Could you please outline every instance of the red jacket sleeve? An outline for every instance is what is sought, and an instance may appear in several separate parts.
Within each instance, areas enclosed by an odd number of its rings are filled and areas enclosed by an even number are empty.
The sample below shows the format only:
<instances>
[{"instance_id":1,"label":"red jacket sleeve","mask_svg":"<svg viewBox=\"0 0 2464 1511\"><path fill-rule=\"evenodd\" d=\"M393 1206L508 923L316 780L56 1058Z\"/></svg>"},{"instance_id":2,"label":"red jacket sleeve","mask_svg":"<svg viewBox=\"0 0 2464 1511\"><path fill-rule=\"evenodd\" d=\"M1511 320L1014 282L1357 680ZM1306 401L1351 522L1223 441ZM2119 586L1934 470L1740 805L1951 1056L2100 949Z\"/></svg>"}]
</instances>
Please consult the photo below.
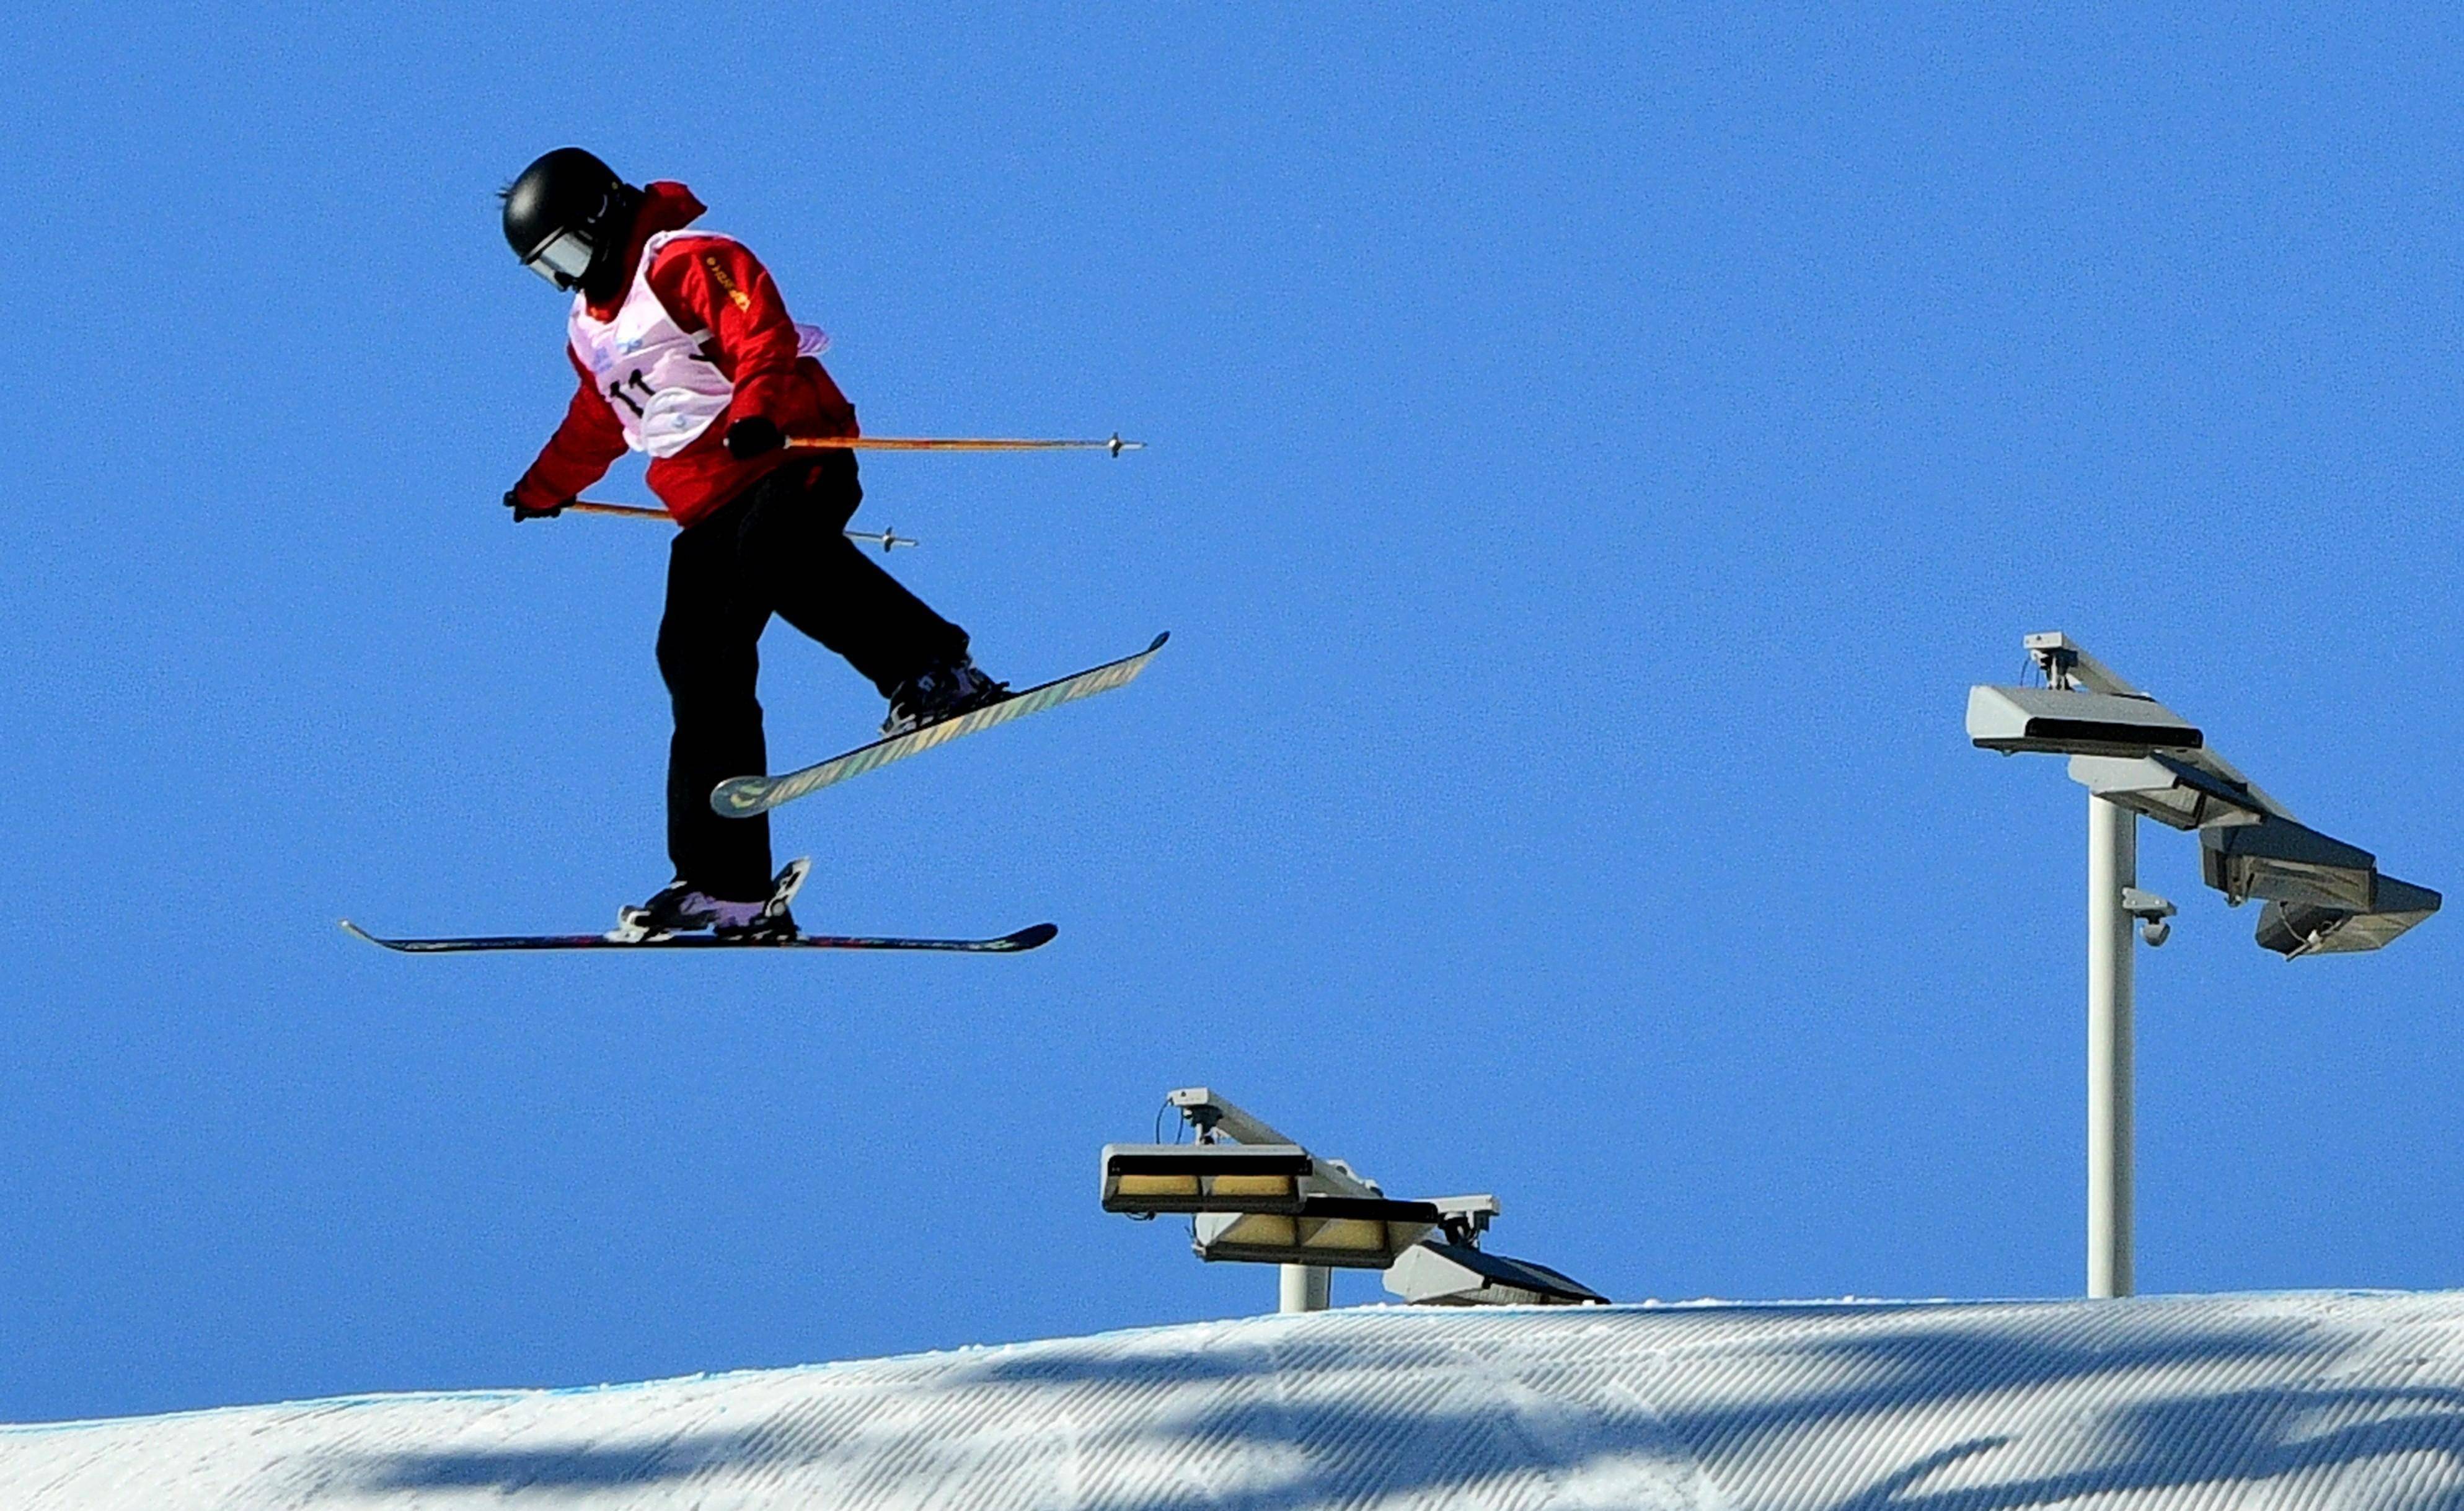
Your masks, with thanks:
<instances>
[{"instance_id":1,"label":"red jacket sleeve","mask_svg":"<svg viewBox=\"0 0 2464 1511\"><path fill-rule=\"evenodd\" d=\"M725 238L688 236L664 247L649 271L649 286L679 323L709 330L713 357L737 389L728 415L715 430L736 420L759 414L789 433L854 433L853 414L813 360L799 358L800 334L770 274L745 246Z\"/></svg>"},{"instance_id":2,"label":"red jacket sleeve","mask_svg":"<svg viewBox=\"0 0 2464 1511\"><path fill-rule=\"evenodd\" d=\"M567 347L567 356L579 378L579 385L562 421L514 491L525 508L547 509L570 500L602 477L626 449L623 430L605 399L594 389L591 377Z\"/></svg>"}]
</instances>

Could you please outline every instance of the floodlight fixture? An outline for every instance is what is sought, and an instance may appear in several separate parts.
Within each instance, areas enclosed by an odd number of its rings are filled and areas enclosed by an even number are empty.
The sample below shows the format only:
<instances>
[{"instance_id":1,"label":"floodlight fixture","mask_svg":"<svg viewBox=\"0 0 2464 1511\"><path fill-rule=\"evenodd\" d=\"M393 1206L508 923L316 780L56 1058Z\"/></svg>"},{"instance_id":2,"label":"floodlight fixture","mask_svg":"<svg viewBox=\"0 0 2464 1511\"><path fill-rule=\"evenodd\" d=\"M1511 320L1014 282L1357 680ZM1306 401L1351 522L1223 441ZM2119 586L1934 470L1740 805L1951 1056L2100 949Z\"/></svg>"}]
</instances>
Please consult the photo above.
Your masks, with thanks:
<instances>
[{"instance_id":1,"label":"floodlight fixture","mask_svg":"<svg viewBox=\"0 0 2464 1511\"><path fill-rule=\"evenodd\" d=\"M2235 906L2253 897L2265 899L2256 942L2287 957L2378 949L2439 909L2439 893L2381 875L2371 853L2309 828L2205 742L2204 734L2057 632L2026 636L2026 650L2046 681L2043 687L1978 686L1970 689L1966 726L1972 742L1989 750L2068 755L2070 777L2088 789L2089 1294L2096 1298L2131 1292L2134 925L2151 947L2169 936L2174 905L2136 887L2138 817L2200 835L2204 879Z\"/></svg>"},{"instance_id":2,"label":"floodlight fixture","mask_svg":"<svg viewBox=\"0 0 2464 1511\"><path fill-rule=\"evenodd\" d=\"M2126 695L2015 686L1971 687L1966 723L1973 744L2004 754L2029 753L2140 757L2157 751L2194 750L2204 745L2203 732L2145 695Z\"/></svg>"},{"instance_id":3,"label":"floodlight fixture","mask_svg":"<svg viewBox=\"0 0 2464 1511\"><path fill-rule=\"evenodd\" d=\"M2358 953L2376 950L2438 910L2442 899L2438 892L2381 874L2375 878L2375 905L2366 911L2352 911L2322 904L2269 900L2263 909L2255 933L2257 944L2290 958L2312 953Z\"/></svg>"},{"instance_id":4,"label":"floodlight fixture","mask_svg":"<svg viewBox=\"0 0 2464 1511\"><path fill-rule=\"evenodd\" d=\"M1211 1262L1233 1261L1343 1268L1385 1269L1440 1225L1442 1215L1433 1203L1375 1197L1311 1195L1297 1214L1211 1213L1199 1215L1194 1249L1200 1259Z\"/></svg>"},{"instance_id":5,"label":"floodlight fixture","mask_svg":"<svg viewBox=\"0 0 2464 1511\"><path fill-rule=\"evenodd\" d=\"M2075 755L2068 764L2071 777L2106 801L2179 830L2258 822L2269 816L2289 817L2272 799L2211 751L2154 753L2138 758Z\"/></svg>"},{"instance_id":6,"label":"floodlight fixture","mask_svg":"<svg viewBox=\"0 0 2464 1511\"><path fill-rule=\"evenodd\" d=\"M1603 1304L1609 1299L1548 1266L1483 1251L1468 1245L1431 1238L1414 1246L1386 1270L1384 1288L1414 1304L1453 1305L1504 1304Z\"/></svg>"},{"instance_id":7,"label":"floodlight fixture","mask_svg":"<svg viewBox=\"0 0 2464 1511\"><path fill-rule=\"evenodd\" d=\"M1307 1150L1290 1144L1247 1146L1223 1144L1124 1145L1107 1145L1102 1151L1102 1210L1133 1215L1211 1213L1299 1214L1305 1201L1301 1183L1313 1172L1313 1162Z\"/></svg>"},{"instance_id":8,"label":"floodlight fixture","mask_svg":"<svg viewBox=\"0 0 2464 1511\"><path fill-rule=\"evenodd\" d=\"M2375 857L2369 852L2332 838L2288 818L2270 816L2255 823L2212 827L2201 831L2203 879L2235 906L2253 898L2365 911L2375 906L2377 876Z\"/></svg>"}]
</instances>

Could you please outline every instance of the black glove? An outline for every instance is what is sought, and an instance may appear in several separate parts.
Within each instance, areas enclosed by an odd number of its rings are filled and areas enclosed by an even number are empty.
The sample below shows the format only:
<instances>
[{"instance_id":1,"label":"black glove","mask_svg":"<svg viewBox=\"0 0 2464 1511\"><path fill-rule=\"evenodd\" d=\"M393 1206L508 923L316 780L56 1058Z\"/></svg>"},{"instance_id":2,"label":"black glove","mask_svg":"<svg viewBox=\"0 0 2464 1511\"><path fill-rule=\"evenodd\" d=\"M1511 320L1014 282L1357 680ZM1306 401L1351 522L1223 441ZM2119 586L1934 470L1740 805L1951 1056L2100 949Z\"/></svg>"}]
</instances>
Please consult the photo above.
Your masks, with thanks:
<instances>
[{"instance_id":1,"label":"black glove","mask_svg":"<svg viewBox=\"0 0 2464 1511\"><path fill-rule=\"evenodd\" d=\"M527 507L520 501L517 491L510 491L503 496L503 504L512 510L515 522L519 523L531 518L556 517L573 500L567 499L544 509L535 509Z\"/></svg>"},{"instance_id":2,"label":"black glove","mask_svg":"<svg viewBox=\"0 0 2464 1511\"><path fill-rule=\"evenodd\" d=\"M778 426L767 418L756 415L736 420L729 427L724 438L724 445L731 456L740 462L785 448L785 437Z\"/></svg>"}]
</instances>

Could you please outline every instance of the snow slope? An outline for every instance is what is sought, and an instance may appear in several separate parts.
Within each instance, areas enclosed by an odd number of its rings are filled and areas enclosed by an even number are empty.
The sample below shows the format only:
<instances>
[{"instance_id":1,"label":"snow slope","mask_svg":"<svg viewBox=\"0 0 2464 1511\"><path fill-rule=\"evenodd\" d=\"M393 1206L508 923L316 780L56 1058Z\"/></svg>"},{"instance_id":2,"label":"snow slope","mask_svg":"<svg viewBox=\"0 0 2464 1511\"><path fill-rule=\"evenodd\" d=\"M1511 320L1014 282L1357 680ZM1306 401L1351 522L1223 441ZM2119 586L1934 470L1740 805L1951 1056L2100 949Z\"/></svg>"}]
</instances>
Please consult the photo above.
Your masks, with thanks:
<instances>
[{"instance_id":1,"label":"snow slope","mask_svg":"<svg viewBox=\"0 0 2464 1511\"><path fill-rule=\"evenodd\" d=\"M1982 1508L2047 1505L2464 1506L2464 1295L2300 1294L2087 1303L1766 1305L1457 1311L1374 1308L1172 1327L997 1348L597 1389L379 1396L99 1422L0 1428L0 1507L346 1507L963 1508L1420 1507Z\"/></svg>"}]
</instances>

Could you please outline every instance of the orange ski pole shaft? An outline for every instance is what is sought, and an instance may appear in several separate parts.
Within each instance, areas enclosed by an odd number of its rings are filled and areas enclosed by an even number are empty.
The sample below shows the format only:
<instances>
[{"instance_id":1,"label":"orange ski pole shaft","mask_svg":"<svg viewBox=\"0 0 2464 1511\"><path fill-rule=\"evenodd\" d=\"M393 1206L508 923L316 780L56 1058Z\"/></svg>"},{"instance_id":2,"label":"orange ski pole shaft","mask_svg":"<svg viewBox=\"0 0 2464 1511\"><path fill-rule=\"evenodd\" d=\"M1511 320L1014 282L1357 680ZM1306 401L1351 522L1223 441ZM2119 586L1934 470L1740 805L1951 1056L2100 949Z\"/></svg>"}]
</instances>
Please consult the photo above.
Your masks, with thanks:
<instances>
[{"instance_id":1,"label":"orange ski pole shaft","mask_svg":"<svg viewBox=\"0 0 2464 1511\"><path fill-rule=\"evenodd\" d=\"M1143 449L1146 443L1122 439L1117 433L1108 439L1038 439L847 436L844 437L788 437L785 444L791 449L867 449L922 451L1001 451L1077 449L1105 450L1115 456L1126 450Z\"/></svg>"}]
</instances>

